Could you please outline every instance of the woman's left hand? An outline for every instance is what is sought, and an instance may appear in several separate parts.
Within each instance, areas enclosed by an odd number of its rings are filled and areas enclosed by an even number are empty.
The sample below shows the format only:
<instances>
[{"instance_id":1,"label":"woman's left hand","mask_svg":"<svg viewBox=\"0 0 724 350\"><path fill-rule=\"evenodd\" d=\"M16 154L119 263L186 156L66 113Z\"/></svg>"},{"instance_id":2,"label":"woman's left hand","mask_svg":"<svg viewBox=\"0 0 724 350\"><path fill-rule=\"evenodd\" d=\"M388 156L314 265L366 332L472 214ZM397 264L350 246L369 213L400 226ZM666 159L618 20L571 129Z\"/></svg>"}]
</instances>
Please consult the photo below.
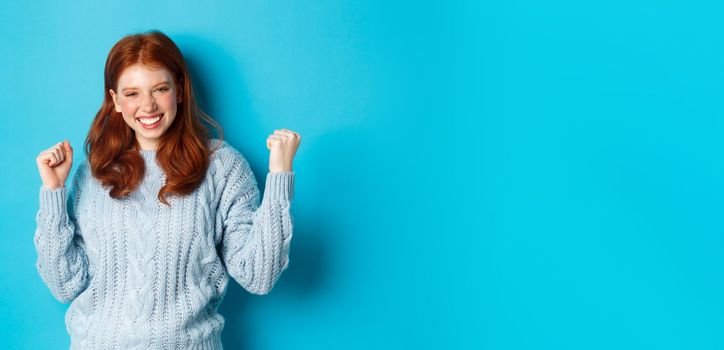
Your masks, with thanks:
<instances>
[{"instance_id":1,"label":"woman's left hand","mask_svg":"<svg viewBox=\"0 0 724 350\"><path fill-rule=\"evenodd\" d=\"M301 140L299 133L286 129L277 129L267 139L267 147L270 151L269 168L270 172L288 172L292 171L292 162Z\"/></svg>"}]
</instances>

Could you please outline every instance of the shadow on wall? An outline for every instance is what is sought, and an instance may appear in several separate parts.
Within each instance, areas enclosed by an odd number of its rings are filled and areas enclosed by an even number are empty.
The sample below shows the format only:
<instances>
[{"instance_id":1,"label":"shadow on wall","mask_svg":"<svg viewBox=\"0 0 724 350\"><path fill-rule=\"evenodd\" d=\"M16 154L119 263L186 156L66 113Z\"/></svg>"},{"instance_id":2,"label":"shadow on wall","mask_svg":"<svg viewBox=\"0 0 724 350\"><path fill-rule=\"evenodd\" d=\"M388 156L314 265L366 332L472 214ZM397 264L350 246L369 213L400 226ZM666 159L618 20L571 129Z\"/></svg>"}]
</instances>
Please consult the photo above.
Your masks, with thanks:
<instances>
[{"instance_id":1,"label":"shadow on wall","mask_svg":"<svg viewBox=\"0 0 724 350\"><path fill-rule=\"evenodd\" d=\"M233 91L235 98L232 104L244 108L240 118L236 118L233 123L246 125L254 121L249 110L249 94L244 82L244 78L241 71L242 67L233 58L229 53L209 40L190 35L181 34L172 36L182 52L188 67L199 107L220 124L225 132L228 127L223 121L222 112L216 91ZM223 82L218 80L216 71L223 72L226 78ZM215 130L206 124L210 131L215 134ZM213 63L213 69L209 66Z\"/></svg>"}]
</instances>

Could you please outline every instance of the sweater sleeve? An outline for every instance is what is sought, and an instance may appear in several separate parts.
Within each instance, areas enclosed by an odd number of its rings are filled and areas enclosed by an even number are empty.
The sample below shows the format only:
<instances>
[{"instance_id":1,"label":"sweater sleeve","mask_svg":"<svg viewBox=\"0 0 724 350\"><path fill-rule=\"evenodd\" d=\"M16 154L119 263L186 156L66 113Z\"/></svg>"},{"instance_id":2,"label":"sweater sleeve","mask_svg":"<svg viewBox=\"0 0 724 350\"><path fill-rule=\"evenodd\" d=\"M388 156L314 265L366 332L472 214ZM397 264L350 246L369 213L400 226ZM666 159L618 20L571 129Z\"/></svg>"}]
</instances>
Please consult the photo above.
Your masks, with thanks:
<instances>
[{"instance_id":1,"label":"sweater sleeve","mask_svg":"<svg viewBox=\"0 0 724 350\"><path fill-rule=\"evenodd\" d=\"M34 241L37 254L37 260L36 267L43 281L49 288L53 296L62 303L68 303L76 298L81 292L87 288L89 280L89 265L84 243L76 217L78 200L81 194L80 187L84 172L81 165L75 173L72 183L73 188L69 191L65 186L54 189L49 189L41 185L39 210L36 216L37 225Z\"/></svg>"},{"instance_id":2,"label":"sweater sleeve","mask_svg":"<svg viewBox=\"0 0 724 350\"><path fill-rule=\"evenodd\" d=\"M227 174L226 182L222 192L219 207L223 230L222 257L229 273L241 286L251 293L261 295L266 294L272 289L282 272L287 268L290 242L292 237L293 221L290 211L290 203L293 196L294 184L294 172L271 172L267 174L264 198L259 205L260 195L255 177L248 163L239 153L232 160L231 170Z\"/></svg>"}]
</instances>

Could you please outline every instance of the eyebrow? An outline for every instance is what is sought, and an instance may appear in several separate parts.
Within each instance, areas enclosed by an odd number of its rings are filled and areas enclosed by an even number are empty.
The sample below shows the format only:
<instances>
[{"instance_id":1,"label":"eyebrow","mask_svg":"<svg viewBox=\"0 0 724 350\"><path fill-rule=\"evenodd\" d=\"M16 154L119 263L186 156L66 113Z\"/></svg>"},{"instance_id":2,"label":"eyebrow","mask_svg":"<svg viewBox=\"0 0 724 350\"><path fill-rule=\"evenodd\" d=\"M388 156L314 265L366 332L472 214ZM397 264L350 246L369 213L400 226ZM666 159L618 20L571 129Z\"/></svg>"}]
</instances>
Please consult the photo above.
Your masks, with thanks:
<instances>
[{"instance_id":1,"label":"eyebrow","mask_svg":"<svg viewBox=\"0 0 724 350\"><path fill-rule=\"evenodd\" d=\"M154 87L165 84L169 84L169 82L168 81L165 81L158 83L154 85ZM137 89L135 88L137 87L128 87L124 88L120 91L125 92L127 90Z\"/></svg>"}]
</instances>

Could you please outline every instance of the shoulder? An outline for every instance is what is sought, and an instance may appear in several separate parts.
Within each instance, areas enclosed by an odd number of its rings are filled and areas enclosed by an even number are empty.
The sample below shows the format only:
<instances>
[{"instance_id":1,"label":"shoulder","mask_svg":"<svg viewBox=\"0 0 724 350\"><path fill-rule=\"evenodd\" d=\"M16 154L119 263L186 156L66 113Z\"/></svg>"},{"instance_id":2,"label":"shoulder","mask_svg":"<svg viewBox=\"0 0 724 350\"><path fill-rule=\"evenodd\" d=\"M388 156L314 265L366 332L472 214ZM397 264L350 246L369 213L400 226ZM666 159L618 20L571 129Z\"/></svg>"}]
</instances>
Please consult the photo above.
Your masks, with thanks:
<instances>
[{"instance_id":1,"label":"shoulder","mask_svg":"<svg viewBox=\"0 0 724 350\"><path fill-rule=\"evenodd\" d=\"M211 159L211 163L217 163L217 165L221 165L229 163L236 163L238 162L247 163L246 158L239 151L224 140L220 140L215 138L210 139Z\"/></svg>"},{"instance_id":2,"label":"shoulder","mask_svg":"<svg viewBox=\"0 0 724 350\"><path fill-rule=\"evenodd\" d=\"M211 138L210 143L211 155L210 160L209 171L216 177L227 177L231 175L236 176L246 174L251 174L250 164L240 151L239 151L224 140L220 140L216 138Z\"/></svg>"},{"instance_id":3,"label":"shoulder","mask_svg":"<svg viewBox=\"0 0 724 350\"><path fill-rule=\"evenodd\" d=\"M101 182L94 176L89 162L87 158L83 158L74 165L75 172L72 178L72 185L73 191L80 192L80 191L87 192L99 192L108 191L107 187L103 186Z\"/></svg>"},{"instance_id":4,"label":"shoulder","mask_svg":"<svg viewBox=\"0 0 724 350\"><path fill-rule=\"evenodd\" d=\"M91 172L89 166L88 161L85 157L79 161L75 167L75 172L73 176L73 183L74 187L82 186L88 182L87 179L91 176Z\"/></svg>"},{"instance_id":5,"label":"shoulder","mask_svg":"<svg viewBox=\"0 0 724 350\"><path fill-rule=\"evenodd\" d=\"M98 189L94 184L96 183L91 175L91 171L87 159L83 158L74 165L75 171L72 177L72 181L69 185L69 195L73 197L76 204L83 201L82 198L87 198L86 194Z\"/></svg>"}]
</instances>

